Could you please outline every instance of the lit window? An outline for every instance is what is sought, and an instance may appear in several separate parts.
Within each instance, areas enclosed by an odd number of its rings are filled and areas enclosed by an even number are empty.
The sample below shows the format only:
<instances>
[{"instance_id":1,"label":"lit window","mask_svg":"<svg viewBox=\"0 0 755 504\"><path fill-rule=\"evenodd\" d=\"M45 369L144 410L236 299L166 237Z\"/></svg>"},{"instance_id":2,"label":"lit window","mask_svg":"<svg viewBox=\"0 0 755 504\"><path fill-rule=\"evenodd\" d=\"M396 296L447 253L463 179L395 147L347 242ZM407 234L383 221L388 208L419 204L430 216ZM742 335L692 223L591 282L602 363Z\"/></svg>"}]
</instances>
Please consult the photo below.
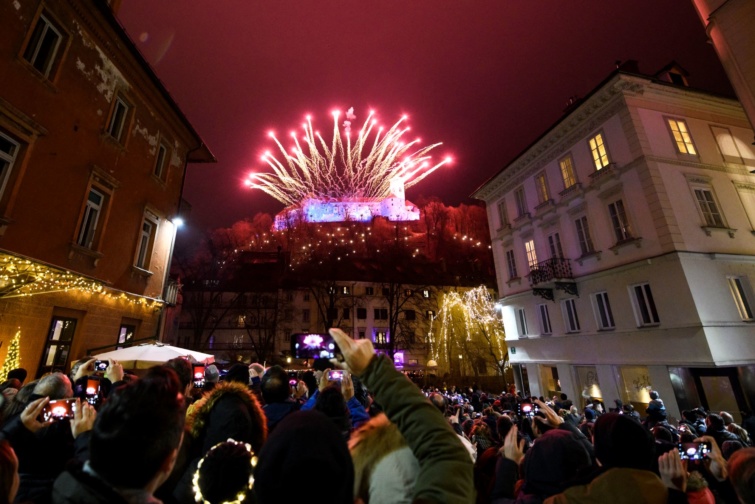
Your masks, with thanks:
<instances>
[{"instance_id":1,"label":"lit window","mask_svg":"<svg viewBox=\"0 0 755 504\"><path fill-rule=\"evenodd\" d=\"M139 268L146 270L148 270L150 265L150 260L152 253L156 236L157 222L157 218L151 215L143 218L137 253L136 261L135 265Z\"/></svg>"},{"instance_id":2,"label":"lit window","mask_svg":"<svg viewBox=\"0 0 755 504\"><path fill-rule=\"evenodd\" d=\"M121 142L122 136L126 126L126 122L130 107L120 96L116 96L114 105L107 131L116 141Z\"/></svg>"},{"instance_id":3,"label":"lit window","mask_svg":"<svg viewBox=\"0 0 755 504\"><path fill-rule=\"evenodd\" d=\"M728 281L731 292L733 296L741 318L744 320L753 320L753 314L752 303L753 297L750 285L746 277L728 277Z\"/></svg>"},{"instance_id":4,"label":"lit window","mask_svg":"<svg viewBox=\"0 0 755 504\"><path fill-rule=\"evenodd\" d=\"M0 198L3 194L7 185L20 149L20 144L8 136L0 132Z\"/></svg>"},{"instance_id":5,"label":"lit window","mask_svg":"<svg viewBox=\"0 0 755 504\"><path fill-rule=\"evenodd\" d=\"M588 222L586 216L583 216L575 221L580 247L582 255L593 253L595 251L590 232Z\"/></svg>"},{"instance_id":6,"label":"lit window","mask_svg":"<svg viewBox=\"0 0 755 504\"><path fill-rule=\"evenodd\" d=\"M346 295L350 295L350 287L348 286L342 286L341 290L341 294Z\"/></svg>"},{"instance_id":7,"label":"lit window","mask_svg":"<svg viewBox=\"0 0 755 504\"><path fill-rule=\"evenodd\" d=\"M517 320L518 328L520 336L527 336L528 332L526 320L525 311L522 307L521 309L517 309Z\"/></svg>"},{"instance_id":8,"label":"lit window","mask_svg":"<svg viewBox=\"0 0 755 504\"><path fill-rule=\"evenodd\" d=\"M92 187L89 193L77 239L77 244L86 248L92 248L95 244L95 240L98 222L103 210L105 199L104 194Z\"/></svg>"},{"instance_id":9,"label":"lit window","mask_svg":"<svg viewBox=\"0 0 755 504\"><path fill-rule=\"evenodd\" d=\"M700 210L705 221L706 226L713 227L725 227L724 222L712 190L701 188L695 188L694 191L698 204Z\"/></svg>"},{"instance_id":10,"label":"lit window","mask_svg":"<svg viewBox=\"0 0 755 504\"><path fill-rule=\"evenodd\" d=\"M554 259L559 258L559 259L564 258L559 232L554 232L548 236L548 243L550 251L550 257Z\"/></svg>"},{"instance_id":11,"label":"lit window","mask_svg":"<svg viewBox=\"0 0 755 504\"><path fill-rule=\"evenodd\" d=\"M508 215L507 213L505 200L500 201L497 206L498 212L500 227L504 227L509 225Z\"/></svg>"},{"instance_id":12,"label":"lit window","mask_svg":"<svg viewBox=\"0 0 755 504\"><path fill-rule=\"evenodd\" d=\"M668 119L668 122L678 153L696 155L696 150L691 138L686 122L684 120L674 119Z\"/></svg>"},{"instance_id":13,"label":"lit window","mask_svg":"<svg viewBox=\"0 0 755 504\"><path fill-rule=\"evenodd\" d=\"M509 279L513 279L518 277L515 260L514 253L513 249L506 251L506 257L509 275Z\"/></svg>"},{"instance_id":14,"label":"lit window","mask_svg":"<svg viewBox=\"0 0 755 504\"><path fill-rule=\"evenodd\" d=\"M632 238L632 231L630 227L622 200L620 199L608 205L609 212L615 235L617 242L622 242Z\"/></svg>"},{"instance_id":15,"label":"lit window","mask_svg":"<svg viewBox=\"0 0 755 504\"><path fill-rule=\"evenodd\" d=\"M515 192L515 197L517 208L517 216L520 217L528 213L528 211L523 187L519 187Z\"/></svg>"},{"instance_id":16,"label":"lit window","mask_svg":"<svg viewBox=\"0 0 755 504\"><path fill-rule=\"evenodd\" d=\"M45 77L49 77L53 68L54 63L63 38L60 32L43 13L39 18L35 26L28 44L24 52L23 57L28 62Z\"/></svg>"},{"instance_id":17,"label":"lit window","mask_svg":"<svg viewBox=\"0 0 755 504\"><path fill-rule=\"evenodd\" d=\"M167 159L168 149L162 142L158 147L157 155L154 170L154 175L161 180L165 180L167 177Z\"/></svg>"},{"instance_id":18,"label":"lit window","mask_svg":"<svg viewBox=\"0 0 755 504\"><path fill-rule=\"evenodd\" d=\"M549 314L548 306L545 304L539 304L538 309L540 322L541 334L551 334L552 332L551 324Z\"/></svg>"},{"instance_id":19,"label":"lit window","mask_svg":"<svg viewBox=\"0 0 755 504\"><path fill-rule=\"evenodd\" d=\"M537 268L537 263L538 263L535 249L534 240L529 240L525 242L526 253L528 261L528 265L530 270L531 271Z\"/></svg>"},{"instance_id":20,"label":"lit window","mask_svg":"<svg viewBox=\"0 0 755 504\"><path fill-rule=\"evenodd\" d=\"M613 329L615 326L614 321L607 292L598 292L593 297L595 303L596 315L598 326L600 330Z\"/></svg>"},{"instance_id":21,"label":"lit window","mask_svg":"<svg viewBox=\"0 0 755 504\"><path fill-rule=\"evenodd\" d=\"M649 283L645 283L632 286L635 315L639 326L655 325L660 322Z\"/></svg>"},{"instance_id":22,"label":"lit window","mask_svg":"<svg viewBox=\"0 0 755 504\"><path fill-rule=\"evenodd\" d=\"M572 187L576 182L576 178L574 172L573 161L571 155L562 158L559 162L560 167L565 189Z\"/></svg>"},{"instance_id":23,"label":"lit window","mask_svg":"<svg viewBox=\"0 0 755 504\"><path fill-rule=\"evenodd\" d=\"M123 348L127 346L133 341L136 330L136 326L131 324L121 324L119 331L116 347L116 349Z\"/></svg>"},{"instance_id":24,"label":"lit window","mask_svg":"<svg viewBox=\"0 0 755 504\"><path fill-rule=\"evenodd\" d=\"M407 297L411 297L413 295L413 291L410 289L406 289L405 292L405 296Z\"/></svg>"},{"instance_id":25,"label":"lit window","mask_svg":"<svg viewBox=\"0 0 755 504\"><path fill-rule=\"evenodd\" d=\"M580 331L580 326L577 313L575 301L573 298L562 301L562 310L563 312L565 325L567 329L567 332L576 332Z\"/></svg>"},{"instance_id":26,"label":"lit window","mask_svg":"<svg viewBox=\"0 0 755 504\"><path fill-rule=\"evenodd\" d=\"M430 298L430 291L428 289L424 289L422 292L423 298Z\"/></svg>"},{"instance_id":27,"label":"lit window","mask_svg":"<svg viewBox=\"0 0 755 504\"><path fill-rule=\"evenodd\" d=\"M71 344L76 331L77 319L64 317L54 316L51 321L51 325L49 329L48 336L42 356L41 362L37 372L38 377L48 372L59 371L64 371L67 367Z\"/></svg>"},{"instance_id":28,"label":"lit window","mask_svg":"<svg viewBox=\"0 0 755 504\"><path fill-rule=\"evenodd\" d=\"M589 144L592 154L596 170L600 170L608 166L610 162L608 156L605 144L601 132L589 139Z\"/></svg>"},{"instance_id":29,"label":"lit window","mask_svg":"<svg viewBox=\"0 0 755 504\"><path fill-rule=\"evenodd\" d=\"M383 330L376 330L374 333L374 343L380 345L384 345L388 343L388 335L387 331Z\"/></svg>"},{"instance_id":30,"label":"lit window","mask_svg":"<svg viewBox=\"0 0 755 504\"><path fill-rule=\"evenodd\" d=\"M550 199L548 188L547 181L545 173L539 173L535 178L535 180L537 191L539 203L544 203Z\"/></svg>"}]
</instances>

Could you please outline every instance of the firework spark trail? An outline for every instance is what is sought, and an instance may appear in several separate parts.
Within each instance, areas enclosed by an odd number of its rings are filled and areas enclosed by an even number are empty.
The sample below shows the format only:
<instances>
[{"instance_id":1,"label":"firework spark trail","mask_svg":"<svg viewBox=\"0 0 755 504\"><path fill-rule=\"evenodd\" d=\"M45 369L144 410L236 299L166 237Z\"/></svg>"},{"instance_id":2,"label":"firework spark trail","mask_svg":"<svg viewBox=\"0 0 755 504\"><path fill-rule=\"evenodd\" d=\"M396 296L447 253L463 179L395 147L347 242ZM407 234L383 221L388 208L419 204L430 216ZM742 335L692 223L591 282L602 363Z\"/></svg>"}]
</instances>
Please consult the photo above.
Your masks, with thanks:
<instances>
[{"instance_id":1,"label":"firework spark trail","mask_svg":"<svg viewBox=\"0 0 755 504\"><path fill-rule=\"evenodd\" d=\"M359 197L372 198L383 198L390 195L391 180L399 178L407 189L452 160L447 157L434 165L429 152L443 144L437 143L422 147L419 139L407 141L403 138L411 129L405 125L407 119L404 115L388 131L377 125L374 112L370 112L362 125L356 138L352 139L353 125L356 118L352 108L347 111L343 125L343 133L339 126L339 112L333 112L334 125L332 142L328 143L313 126L309 115L302 126L303 137L291 132L293 147L288 151L273 133L268 133L282 154L278 158L267 151L261 158L271 168L273 172L250 174L246 182L248 187L260 189L286 205L293 205L308 197L342 199Z\"/></svg>"}]
</instances>

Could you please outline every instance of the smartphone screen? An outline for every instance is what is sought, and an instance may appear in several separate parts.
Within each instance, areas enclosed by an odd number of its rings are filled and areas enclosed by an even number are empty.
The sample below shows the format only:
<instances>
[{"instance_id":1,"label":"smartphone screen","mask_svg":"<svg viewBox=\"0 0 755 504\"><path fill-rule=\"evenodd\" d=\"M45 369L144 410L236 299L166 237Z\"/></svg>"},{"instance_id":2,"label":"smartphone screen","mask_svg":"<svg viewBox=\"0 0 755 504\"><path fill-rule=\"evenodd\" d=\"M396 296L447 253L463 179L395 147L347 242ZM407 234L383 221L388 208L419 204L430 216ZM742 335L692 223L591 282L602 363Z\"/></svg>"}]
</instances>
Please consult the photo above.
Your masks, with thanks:
<instances>
[{"instance_id":1,"label":"smartphone screen","mask_svg":"<svg viewBox=\"0 0 755 504\"><path fill-rule=\"evenodd\" d=\"M693 442L689 443L679 443L678 448L681 460L701 460L707 457L711 450L711 444L704 442L698 443Z\"/></svg>"},{"instance_id":2,"label":"smartphone screen","mask_svg":"<svg viewBox=\"0 0 755 504\"><path fill-rule=\"evenodd\" d=\"M205 371L205 365L193 365L193 384L194 388L203 388L205 383L204 375Z\"/></svg>"},{"instance_id":3,"label":"smartphone screen","mask_svg":"<svg viewBox=\"0 0 755 504\"><path fill-rule=\"evenodd\" d=\"M342 371L334 370L330 370L328 374L328 381L341 381L343 377L343 373Z\"/></svg>"},{"instance_id":4,"label":"smartphone screen","mask_svg":"<svg viewBox=\"0 0 755 504\"><path fill-rule=\"evenodd\" d=\"M292 351L295 359L308 359L325 358L330 359L335 358L340 354L340 350L330 335L326 333L298 333L293 335L291 339Z\"/></svg>"},{"instance_id":5,"label":"smartphone screen","mask_svg":"<svg viewBox=\"0 0 755 504\"><path fill-rule=\"evenodd\" d=\"M58 420L66 418L73 418L74 414L74 409L75 399L62 399L58 400L50 401L43 410L42 414L44 421L54 420Z\"/></svg>"},{"instance_id":6,"label":"smartphone screen","mask_svg":"<svg viewBox=\"0 0 755 504\"><path fill-rule=\"evenodd\" d=\"M107 369L108 365L108 361L104 360L96 360L94 366L95 372L105 372Z\"/></svg>"}]
</instances>

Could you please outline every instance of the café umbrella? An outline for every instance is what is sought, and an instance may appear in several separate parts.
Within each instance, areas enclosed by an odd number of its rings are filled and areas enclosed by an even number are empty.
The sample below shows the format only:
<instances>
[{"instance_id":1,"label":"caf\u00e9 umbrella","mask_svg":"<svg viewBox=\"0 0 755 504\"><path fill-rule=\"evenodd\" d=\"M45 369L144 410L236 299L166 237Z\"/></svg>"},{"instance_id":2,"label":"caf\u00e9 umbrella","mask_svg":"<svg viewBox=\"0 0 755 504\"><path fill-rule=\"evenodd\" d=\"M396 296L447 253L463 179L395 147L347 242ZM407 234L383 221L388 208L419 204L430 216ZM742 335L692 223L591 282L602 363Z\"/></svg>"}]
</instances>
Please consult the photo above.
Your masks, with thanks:
<instances>
[{"instance_id":1,"label":"caf\u00e9 umbrella","mask_svg":"<svg viewBox=\"0 0 755 504\"><path fill-rule=\"evenodd\" d=\"M181 357L187 358L190 362L195 363L209 364L214 362L214 355L164 344L160 343L146 343L99 354L94 356L95 359L102 360L114 359L120 363L124 369L147 369L153 366L163 364L174 358Z\"/></svg>"}]
</instances>

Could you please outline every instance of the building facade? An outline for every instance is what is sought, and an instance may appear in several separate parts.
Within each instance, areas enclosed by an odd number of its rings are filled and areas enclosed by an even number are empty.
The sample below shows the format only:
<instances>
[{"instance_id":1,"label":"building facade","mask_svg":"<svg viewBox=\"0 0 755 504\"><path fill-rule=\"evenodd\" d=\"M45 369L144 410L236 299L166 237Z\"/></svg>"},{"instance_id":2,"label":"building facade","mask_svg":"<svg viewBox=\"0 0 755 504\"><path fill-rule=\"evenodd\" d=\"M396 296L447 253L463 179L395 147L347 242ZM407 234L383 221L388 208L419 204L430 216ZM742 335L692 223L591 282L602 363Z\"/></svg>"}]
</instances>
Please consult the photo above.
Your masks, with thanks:
<instances>
[{"instance_id":1,"label":"building facade","mask_svg":"<svg viewBox=\"0 0 755 504\"><path fill-rule=\"evenodd\" d=\"M119 24L107 1L78 2L72 1L3 2L0 12L0 212L0 341L8 341L19 329L21 364L32 376L68 367L70 361L85 355L89 349L158 336L167 277L173 246L181 191L187 163L215 161L210 152Z\"/></svg>"},{"instance_id":2,"label":"building facade","mask_svg":"<svg viewBox=\"0 0 755 504\"><path fill-rule=\"evenodd\" d=\"M596 397L612 405L614 399L630 402L644 413L650 388L659 391L671 415L679 419L680 411L702 405L714 411L727 410L736 415L755 404L755 317L755 189L753 132L738 101L687 88L685 71L673 64L653 77L618 69L581 101L575 103L561 119L473 195L486 203L491 231L501 309L509 351L519 389L538 396L564 392L578 404Z\"/></svg>"}]
</instances>

